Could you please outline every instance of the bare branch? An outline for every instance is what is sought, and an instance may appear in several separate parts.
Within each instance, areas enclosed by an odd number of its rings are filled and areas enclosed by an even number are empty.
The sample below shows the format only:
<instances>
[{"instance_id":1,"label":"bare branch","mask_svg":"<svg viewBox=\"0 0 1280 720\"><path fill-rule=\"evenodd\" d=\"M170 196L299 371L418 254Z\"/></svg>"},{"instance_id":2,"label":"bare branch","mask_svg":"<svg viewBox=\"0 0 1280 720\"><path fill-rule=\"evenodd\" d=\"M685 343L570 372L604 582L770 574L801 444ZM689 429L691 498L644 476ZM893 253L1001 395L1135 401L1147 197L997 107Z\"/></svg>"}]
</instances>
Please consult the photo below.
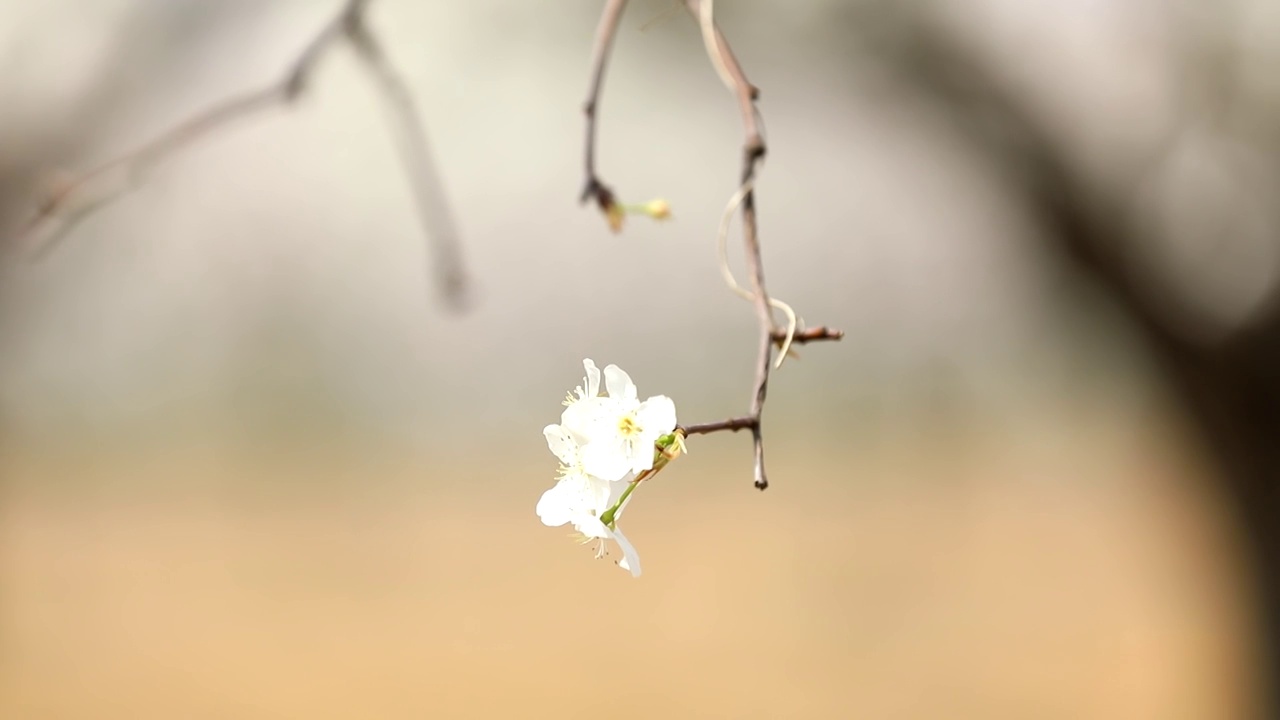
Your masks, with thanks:
<instances>
[{"instance_id":1,"label":"bare branch","mask_svg":"<svg viewBox=\"0 0 1280 720\"><path fill-rule=\"evenodd\" d=\"M231 122L264 110L291 103L304 91L313 70L328 48L341 36L348 16L361 10L369 0L349 0L307 45L281 78L269 86L228 98L206 109L127 154L119 156L77 176L58 183L19 233L19 239L33 256L43 255L64 234L56 231L43 242L30 243L30 239L43 225L67 217L71 224L83 219L89 212L108 203L131 189L144 171L167 156L198 140L206 134ZM92 199L85 198L92 185L114 173L124 181L112 190Z\"/></svg>"},{"instance_id":2,"label":"bare branch","mask_svg":"<svg viewBox=\"0 0 1280 720\"><path fill-rule=\"evenodd\" d=\"M365 21L365 14L372 0L346 0L337 12L310 41L277 81L260 89L232 96L207 108L136 149L56 184L17 233L18 249L34 259L43 256L79 222L98 209L134 189L143 174L162 160L233 122L272 109L290 106L305 92L320 61L339 41L349 41L378 81L389 106L400 119L400 132L405 152L403 157L428 240L434 244L442 290L447 300L458 301L465 286L456 237L431 160L419 116L405 84L388 63Z\"/></svg>"},{"instance_id":3,"label":"bare branch","mask_svg":"<svg viewBox=\"0 0 1280 720\"><path fill-rule=\"evenodd\" d=\"M757 165L765 154L765 146L758 127L755 103L759 92L749 81L725 39L714 22L711 0L686 0L686 8L700 20L709 57L738 99L743 120L745 136L740 184L745 191L741 203L745 257L759 328L756 374L751 395L749 416L754 420L751 426L754 454L754 485L762 490L769 486L764 463L764 449L761 418L767 393L775 330L771 306L767 292L757 228L754 188Z\"/></svg>"},{"instance_id":4,"label":"bare branch","mask_svg":"<svg viewBox=\"0 0 1280 720\"><path fill-rule=\"evenodd\" d=\"M790 345L842 339L842 331L823 326L797 331L791 321L785 331L778 329L773 322L772 307L777 304L795 320L786 304L771 299L768 295L757 227L754 188L757 169L766 151L755 104L760 92L749 81L723 35L713 21L713 0L684 0L685 7L700 23L709 59L738 101L744 125L744 139L740 185L725 214L729 216L735 207L741 208L747 269L750 277L750 290L742 289L729 277L730 287L754 303L759 327L758 355L748 415L720 421L680 427L686 435L750 429L753 438L755 487L763 490L769 486L764 464L761 418L766 397L774 344L785 352ZM596 113L605 67L625 0L609 0L601 17L592 58L592 81L584 108L587 118L585 151L586 181L582 201L593 197L612 222L617 208L612 191L600 181L595 172Z\"/></svg>"},{"instance_id":5,"label":"bare branch","mask_svg":"<svg viewBox=\"0 0 1280 720\"><path fill-rule=\"evenodd\" d=\"M599 208L610 221L611 227L618 230L621 214L612 190L598 178L595 165L595 149L597 133L597 112L604 77L613 42L621 16L628 0L607 0L598 27L591 62L591 79L587 97L583 107L586 120L584 157L585 161L585 181L580 203L594 198Z\"/></svg>"},{"instance_id":6,"label":"bare branch","mask_svg":"<svg viewBox=\"0 0 1280 720\"><path fill-rule=\"evenodd\" d=\"M750 282L750 292L730 285L754 302L759 326L759 336L756 372L751 394L749 416L683 427L685 435L747 429L752 432L754 453L754 483L759 490L767 488L761 420L768 384L773 347L776 343L786 354L789 344L823 340L839 340L844 334L838 330L822 327L796 332L792 321L786 332L778 330L773 321L772 308L775 303L768 296L757 228L754 187L758 166L766 151L755 102L759 95L758 89L750 83L723 35L713 21L713 0L684 0L686 9L700 21L709 59L738 100L744 124L744 142L740 186L731 205L738 203L742 212L745 256ZM599 24L592 59L592 79L584 111L587 117L585 148L586 182L581 200L593 198L613 224L621 218L613 193L595 174L596 114L607 60L626 0L608 0Z\"/></svg>"},{"instance_id":7,"label":"bare branch","mask_svg":"<svg viewBox=\"0 0 1280 720\"><path fill-rule=\"evenodd\" d=\"M838 341L844 337L843 331L825 326L821 326L803 330L799 330L790 336L791 345L796 345L819 341ZM772 334L773 343L780 347L788 340L787 332L775 330Z\"/></svg>"},{"instance_id":8,"label":"bare branch","mask_svg":"<svg viewBox=\"0 0 1280 720\"><path fill-rule=\"evenodd\" d=\"M760 420L754 416L743 416L725 420L677 427L686 435L707 434L715 432L726 431L734 432L745 429L755 430Z\"/></svg>"},{"instance_id":9,"label":"bare branch","mask_svg":"<svg viewBox=\"0 0 1280 720\"><path fill-rule=\"evenodd\" d=\"M465 304L468 284L461 253L461 245L440 178L436 171L424 124L412 94L402 77L389 62L377 37L369 29L363 16L357 13L348 20L347 35L360 58L380 89L392 123L394 136L401 150L399 154L412 190L421 226L434 252L434 265L439 289L445 302L459 309Z\"/></svg>"},{"instance_id":10,"label":"bare branch","mask_svg":"<svg viewBox=\"0 0 1280 720\"><path fill-rule=\"evenodd\" d=\"M708 38L704 37L710 58L729 88L735 93L743 120L746 139L745 147L754 162L765 155L765 148L759 124L759 114L755 103L759 97L759 89L750 83L729 44L712 19L705 30L709 30L714 42L707 42ZM710 8L714 6L711 0L684 0L686 8L695 18L702 19L704 10L710 18Z\"/></svg>"}]
</instances>

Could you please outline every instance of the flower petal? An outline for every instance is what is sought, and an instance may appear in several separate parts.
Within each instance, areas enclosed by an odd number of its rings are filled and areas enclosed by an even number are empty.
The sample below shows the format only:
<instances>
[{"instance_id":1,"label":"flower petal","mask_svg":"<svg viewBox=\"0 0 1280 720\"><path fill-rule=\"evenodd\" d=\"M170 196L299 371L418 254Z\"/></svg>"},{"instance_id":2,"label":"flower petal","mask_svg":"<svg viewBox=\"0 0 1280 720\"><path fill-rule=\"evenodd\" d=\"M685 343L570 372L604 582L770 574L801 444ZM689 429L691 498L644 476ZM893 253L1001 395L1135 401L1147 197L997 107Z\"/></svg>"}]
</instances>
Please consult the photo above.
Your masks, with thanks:
<instances>
[{"instance_id":1,"label":"flower petal","mask_svg":"<svg viewBox=\"0 0 1280 720\"><path fill-rule=\"evenodd\" d=\"M582 495L587 513L597 516L602 514L616 502L613 498L613 491L616 484L598 477L582 475L583 485Z\"/></svg>"},{"instance_id":2,"label":"flower petal","mask_svg":"<svg viewBox=\"0 0 1280 720\"><path fill-rule=\"evenodd\" d=\"M578 462L579 450L578 441L569 430L560 425L551 424L544 428L544 434L549 448L558 459L566 466L573 466Z\"/></svg>"},{"instance_id":3,"label":"flower petal","mask_svg":"<svg viewBox=\"0 0 1280 720\"><path fill-rule=\"evenodd\" d=\"M633 402L637 399L637 389L628 374L615 365L609 365L604 370L605 381L608 392L610 398Z\"/></svg>"},{"instance_id":4,"label":"flower petal","mask_svg":"<svg viewBox=\"0 0 1280 720\"><path fill-rule=\"evenodd\" d=\"M617 433L617 418L622 413L616 402L609 398L598 397L574 403L566 407L561 416L561 426L576 436L580 445L590 444L596 438Z\"/></svg>"},{"instance_id":5,"label":"flower petal","mask_svg":"<svg viewBox=\"0 0 1280 720\"><path fill-rule=\"evenodd\" d=\"M549 526L559 526L571 521L577 527L587 516L599 524L595 517L603 513L612 503L613 483L578 472L571 471L559 480L555 486L545 492L537 504L536 511L543 523Z\"/></svg>"},{"instance_id":6,"label":"flower petal","mask_svg":"<svg viewBox=\"0 0 1280 720\"><path fill-rule=\"evenodd\" d=\"M644 429L646 435L652 434L655 439L673 432L677 423L676 410L673 402L669 397L660 395L649 398L640 404L635 413L638 424Z\"/></svg>"},{"instance_id":7,"label":"flower petal","mask_svg":"<svg viewBox=\"0 0 1280 720\"><path fill-rule=\"evenodd\" d=\"M551 527L560 526L572 521L575 514L573 498L574 494L564 481L560 481L542 495L536 506L536 513L544 524Z\"/></svg>"},{"instance_id":8,"label":"flower petal","mask_svg":"<svg viewBox=\"0 0 1280 720\"><path fill-rule=\"evenodd\" d=\"M623 554L623 558L618 563L619 567L630 572L633 577L639 577L641 574L641 569L639 557L635 549L619 529L614 529L612 532L613 539L617 542Z\"/></svg>"},{"instance_id":9,"label":"flower petal","mask_svg":"<svg viewBox=\"0 0 1280 720\"><path fill-rule=\"evenodd\" d=\"M596 516L587 514L577 517L574 521L575 529L583 535L590 538L607 538L611 536L611 532Z\"/></svg>"},{"instance_id":10,"label":"flower petal","mask_svg":"<svg viewBox=\"0 0 1280 720\"><path fill-rule=\"evenodd\" d=\"M604 480L614 482L621 480L632 471L633 460L627 453L626 445L616 436L609 438L603 438L587 445L582 452L582 467L585 472Z\"/></svg>"},{"instance_id":11,"label":"flower petal","mask_svg":"<svg viewBox=\"0 0 1280 720\"><path fill-rule=\"evenodd\" d=\"M601 375L600 371L591 358L586 358L583 363L586 374L583 389L585 393L585 397L595 397L599 395Z\"/></svg>"}]
</instances>

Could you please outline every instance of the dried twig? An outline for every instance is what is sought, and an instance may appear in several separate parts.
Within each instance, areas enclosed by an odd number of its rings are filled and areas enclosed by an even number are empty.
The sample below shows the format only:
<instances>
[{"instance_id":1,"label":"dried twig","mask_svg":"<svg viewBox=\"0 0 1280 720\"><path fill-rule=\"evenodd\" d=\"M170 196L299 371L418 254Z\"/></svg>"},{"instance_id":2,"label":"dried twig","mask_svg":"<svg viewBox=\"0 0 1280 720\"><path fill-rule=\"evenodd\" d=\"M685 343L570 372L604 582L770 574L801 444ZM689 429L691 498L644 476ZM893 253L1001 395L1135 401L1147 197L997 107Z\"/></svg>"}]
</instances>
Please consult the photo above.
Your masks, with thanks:
<instances>
[{"instance_id":1,"label":"dried twig","mask_svg":"<svg viewBox=\"0 0 1280 720\"><path fill-rule=\"evenodd\" d=\"M793 345L805 344L809 342L833 340L832 341L843 339L844 335L843 331L825 326L820 326L790 333L776 330L772 333L772 341L781 348L788 340Z\"/></svg>"},{"instance_id":2,"label":"dried twig","mask_svg":"<svg viewBox=\"0 0 1280 720\"><path fill-rule=\"evenodd\" d=\"M584 157L585 165L585 181L580 201L584 202L593 199L615 228L621 213L612 190L600 180L596 172L595 151L597 132L597 111L607 63L620 19L628 0L607 0L597 31L591 62L592 73L587 98L583 106L586 122Z\"/></svg>"},{"instance_id":3,"label":"dried twig","mask_svg":"<svg viewBox=\"0 0 1280 720\"><path fill-rule=\"evenodd\" d=\"M373 0L347 0L306 46L279 80L263 88L239 94L214 104L134 150L56 184L17 233L18 247L32 258L44 256L76 224L96 210L135 188L142 174L162 160L232 122L271 109L291 106L307 89L318 64L335 45L344 40L350 43L377 79L388 104L400 119L400 130L405 148L404 159L426 233L434 248L444 296L453 302L460 298L465 284L456 239L435 174L417 110L405 85L386 60L364 17Z\"/></svg>"},{"instance_id":4,"label":"dried twig","mask_svg":"<svg viewBox=\"0 0 1280 720\"><path fill-rule=\"evenodd\" d=\"M735 431L748 429L754 432L758 429L760 422L759 412L749 415L712 422L680 426L685 435L707 434L722 431ZM843 332L835 329L824 326L797 331L793 335L783 331L774 331L771 338L772 342L780 347L789 339L792 345L799 345L811 342L828 341L835 341L843 338Z\"/></svg>"},{"instance_id":5,"label":"dried twig","mask_svg":"<svg viewBox=\"0 0 1280 720\"><path fill-rule=\"evenodd\" d=\"M682 426L686 435L748 429L753 435L755 487L765 489L768 485L764 464L761 419L767 391L773 348L776 343L785 354L789 345L824 340L838 340L844 335L840 331L822 327L799 331L779 331L773 322L772 307L775 303L768 296L757 228L754 187L758 167L766 151L755 103L760 92L748 80L723 35L714 22L712 0L684 0L686 9L700 21L709 58L723 80L738 99L744 126L743 162L739 189L730 204L741 208L747 270L750 277L750 290L746 294L755 305L759 328L758 356L748 415L710 423ZM592 60L592 82L585 108L587 116L586 154L586 184L582 200L594 197L602 210L609 215L614 205L613 193L595 175L594 156L597 105L605 66L625 0L608 0L599 25Z\"/></svg>"}]
</instances>

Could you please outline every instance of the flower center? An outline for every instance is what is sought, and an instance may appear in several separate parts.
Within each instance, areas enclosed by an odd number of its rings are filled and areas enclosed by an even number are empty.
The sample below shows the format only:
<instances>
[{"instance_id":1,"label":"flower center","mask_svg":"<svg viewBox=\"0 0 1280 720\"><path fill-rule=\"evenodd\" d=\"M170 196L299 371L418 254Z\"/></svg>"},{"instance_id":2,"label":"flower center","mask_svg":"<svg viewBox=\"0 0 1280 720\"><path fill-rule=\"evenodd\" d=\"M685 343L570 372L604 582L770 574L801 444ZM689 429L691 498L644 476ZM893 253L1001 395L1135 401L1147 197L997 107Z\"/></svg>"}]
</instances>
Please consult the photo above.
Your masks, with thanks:
<instances>
[{"instance_id":1,"label":"flower center","mask_svg":"<svg viewBox=\"0 0 1280 720\"><path fill-rule=\"evenodd\" d=\"M618 428L621 435L625 437L631 437L640 434L642 429L636 421L633 415L628 414L619 419Z\"/></svg>"}]
</instances>

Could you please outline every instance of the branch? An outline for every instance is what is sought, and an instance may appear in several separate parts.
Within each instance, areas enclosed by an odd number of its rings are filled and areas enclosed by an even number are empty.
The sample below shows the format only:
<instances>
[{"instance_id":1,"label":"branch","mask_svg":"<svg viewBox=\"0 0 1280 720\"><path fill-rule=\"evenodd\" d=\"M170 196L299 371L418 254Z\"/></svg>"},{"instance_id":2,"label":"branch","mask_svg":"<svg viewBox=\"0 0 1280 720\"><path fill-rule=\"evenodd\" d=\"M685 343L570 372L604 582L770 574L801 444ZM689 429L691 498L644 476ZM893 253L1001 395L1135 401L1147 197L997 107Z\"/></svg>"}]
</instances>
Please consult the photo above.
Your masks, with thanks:
<instances>
[{"instance_id":1,"label":"branch","mask_svg":"<svg viewBox=\"0 0 1280 720\"><path fill-rule=\"evenodd\" d=\"M380 89L393 125L393 132L400 146L400 157L412 191L424 235L431 240L438 287L445 302L459 309L465 304L468 284L461 255L461 247L441 180L435 168L423 120L407 84L387 59L381 44L368 27L361 13L348 18L347 37Z\"/></svg>"},{"instance_id":2,"label":"branch","mask_svg":"<svg viewBox=\"0 0 1280 720\"><path fill-rule=\"evenodd\" d=\"M58 181L18 232L17 242L33 260L47 254L74 226L96 210L135 189L143 173L170 156L231 123L273 108L292 106L308 88L318 64L342 40L349 41L377 79L389 105L400 115L405 147L404 159L426 234L435 247L438 272L442 280L442 290L447 300L458 301L465 285L455 234L443 204L418 114L405 85L386 61L365 20L365 13L372 0L347 0L306 46L277 81L260 89L235 95L209 107L139 147L74 177ZM97 187L113 177L117 180L113 187Z\"/></svg>"},{"instance_id":3,"label":"branch","mask_svg":"<svg viewBox=\"0 0 1280 720\"><path fill-rule=\"evenodd\" d=\"M1125 250L1160 240L1132 220L1132 188L1104 182L1055 131L1016 88L1004 82L972 48L938 25L912 18L915 36L891 58L908 72L905 79L967 135L995 171L1022 194L1028 208L1041 222L1049 252L1081 275L1077 281L1103 290L1140 336L1211 456L1218 462L1221 480L1240 530L1241 548L1255 575L1248 584L1258 610L1261 717L1275 717L1280 707L1280 531L1280 378L1280 310L1274 303L1224 337L1209 339L1186 334L1177 325L1177 295L1152 284L1150 273ZM1168 146L1160 143L1144 163L1158 162ZM1260 156L1274 164L1275 156Z\"/></svg>"},{"instance_id":4,"label":"branch","mask_svg":"<svg viewBox=\"0 0 1280 720\"><path fill-rule=\"evenodd\" d=\"M734 432L745 429L755 430L759 424L759 418L755 416L744 416L718 421L677 427L685 435L707 434L722 431L729 431Z\"/></svg>"},{"instance_id":5,"label":"branch","mask_svg":"<svg viewBox=\"0 0 1280 720\"><path fill-rule=\"evenodd\" d=\"M764 450L761 418L766 398L775 332L772 312L766 287L764 269L757 229L757 222L754 198L754 183L758 163L765 156L766 148L758 126L755 102L759 91L750 83L724 37L713 20L713 0L686 0L686 7L700 22L708 55L722 78L738 98L745 134L740 185L743 192L741 207L746 263L759 326L756 372L751 395L749 415L754 454L754 486L762 490L769 486L764 463Z\"/></svg>"},{"instance_id":6,"label":"branch","mask_svg":"<svg viewBox=\"0 0 1280 720\"><path fill-rule=\"evenodd\" d=\"M726 420L682 426L678 427L686 436L726 431L735 432L746 429L757 431L760 423L759 412L752 415L730 418ZM810 342L835 341L842 339L844 335L843 331L823 326L798 331L790 337L791 345L802 345ZM771 335L771 342L780 347L788 340L788 333L776 329Z\"/></svg>"},{"instance_id":7,"label":"branch","mask_svg":"<svg viewBox=\"0 0 1280 720\"><path fill-rule=\"evenodd\" d=\"M797 331L789 337L791 345L805 344L809 342L824 341L838 341L844 337L843 331L825 326L820 326L813 328ZM788 340L788 334L783 331L774 330L771 337L774 344L780 347Z\"/></svg>"},{"instance_id":8,"label":"branch","mask_svg":"<svg viewBox=\"0 0 1280 720\"><path fill-rule=\"evenodd\" d=\"M758 234L754 194L754 185L758 167L766 152L755 103L759 95L758 89L750 83L723 35L713 21L713 0L684 0L685 7L700 23L709 59L722 79L738 100L744 127L744 140L740 184L727 213L740 204L742 214L746 263L750 279L750 290L742 289L729 277L729 286L753 302L759 325L756 372L752 388L748 415L715 422L685 426L681 428L686 435L705 434L722 431L750 430L753 438L755 487L763 490L769 486L764 464L761 418L766 397L774 344L787 354L789 345L842 339L842 331L823 326L795 331L794 316L785 304L773 300L768 296ZM592 79L584 109L587 118L585 149L586 182L581 201L593 198L612 224L621 220L621 211L611 190L595 174L596 111L610 50L626 0L608 0L599 24L591 62ZM777 329L773 321L772 308L775 304L783 308L792 320L785 331Z\"/></svg>"},{"instance_id":9,"label":"branch","mask_svg":"<svg viewBox=\"0 0 1280 720\"><path fill-rule=\"evenodd\" d=\"M615 231L620 228L622 212L611 189L600 180L596 173L595 160L595 149L597 133L597 110L608 60L621 16L628 0L607 0L597 30L596 38L592 53L590 86L583 108L586 119L584 158L585 162L585 181L580 203L594 198L599 209L603 212Z\"/></svg>"}]
</instances>

